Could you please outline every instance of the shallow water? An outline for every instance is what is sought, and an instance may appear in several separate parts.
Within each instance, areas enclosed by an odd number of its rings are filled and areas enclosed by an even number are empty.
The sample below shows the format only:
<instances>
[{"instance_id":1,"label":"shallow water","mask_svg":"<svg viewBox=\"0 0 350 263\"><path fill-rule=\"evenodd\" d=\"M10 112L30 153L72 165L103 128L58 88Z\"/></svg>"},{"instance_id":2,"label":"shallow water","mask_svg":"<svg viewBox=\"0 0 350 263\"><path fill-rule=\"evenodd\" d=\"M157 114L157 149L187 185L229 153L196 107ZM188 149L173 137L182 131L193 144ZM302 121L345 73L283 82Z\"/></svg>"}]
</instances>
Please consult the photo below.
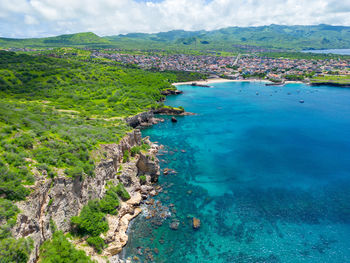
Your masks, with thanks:
<instances>
[{"instance_id":1,"label":"shallow water","mask_svg":"<svg viewBox=\"0 0 350 263\"><path fill-rule=\"evenodd\" d=\"M305 50L301 51L304 53L309 53L324 54L328 54L345 55L350 55L350 49L330 49L326 50Z\"/></svg>"},{"instance_id":2,"label":"shallow water","mask_svg":"<svg viewBox=\"0 0 350 263\"><path fill-rule=\"evenodd\" d=\"M154 199L169 208L171 215L168 219L137 217L129 231L130 239L124 251L126 257L138 257L141 262L337 262L350 262L350 90L330 87L311 87L301 84L289 84L284 87L268 86L257 83L217 83L213 88L178 86L185 94L166 98L168 105L185 107L187 111L194 112L199 115L178 117L178 123L172 123L168 116L164 122L142 131L144 136L149 136L166 147L158 156L161 161L161 168L170 168L176 170L176 174L161 175L159 184L163 187L163 192ZM201 220L200 230L194 230L191 224L193 215ZM168 226L177 219L180 224L178 230L173 230ZM153 207L145 206L144 211Z\"/></svg>"}]
</instances>

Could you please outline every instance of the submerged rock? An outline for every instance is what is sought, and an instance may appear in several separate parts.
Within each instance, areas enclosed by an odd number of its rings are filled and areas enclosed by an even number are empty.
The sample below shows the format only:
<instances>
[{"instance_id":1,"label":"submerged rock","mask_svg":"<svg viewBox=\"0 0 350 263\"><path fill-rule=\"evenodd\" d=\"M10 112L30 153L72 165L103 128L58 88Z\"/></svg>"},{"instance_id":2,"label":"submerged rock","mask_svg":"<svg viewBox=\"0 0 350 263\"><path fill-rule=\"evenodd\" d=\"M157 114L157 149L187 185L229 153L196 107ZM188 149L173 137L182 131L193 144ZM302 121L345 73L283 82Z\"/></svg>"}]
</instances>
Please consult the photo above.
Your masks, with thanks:
<instances>
[{"instance_id":1,"label":"submerged rock","mask_svg":"<svg viewBox=\"0 0 350 263\"><path fill-rule=\"evenodd\" d=\"M177 220L175 220L171 222L170 227L172 230L177 230L179 226L180 222Z\"/></svg>"},{"instance_id":2,"label":"submerged rock","mask_svg":"<svg viewBox=\"0 0 350 263\"><path fill-rule=\"evenodd\" d=\"M193 217L192 224L193 228L195 229L199 229L201 224L201 223L200 219Z\"/></svg>"},{"instance_id":3,"label":"submerged rock","mask_svg":"<svg viewBox=\"0 0 350 263\"><path fill-rule=\"evenodd\" d=\"M175 123L177 122L177 119L174 117L172 117L171 120L174 124Z\"/></svg>"}]
</instances>

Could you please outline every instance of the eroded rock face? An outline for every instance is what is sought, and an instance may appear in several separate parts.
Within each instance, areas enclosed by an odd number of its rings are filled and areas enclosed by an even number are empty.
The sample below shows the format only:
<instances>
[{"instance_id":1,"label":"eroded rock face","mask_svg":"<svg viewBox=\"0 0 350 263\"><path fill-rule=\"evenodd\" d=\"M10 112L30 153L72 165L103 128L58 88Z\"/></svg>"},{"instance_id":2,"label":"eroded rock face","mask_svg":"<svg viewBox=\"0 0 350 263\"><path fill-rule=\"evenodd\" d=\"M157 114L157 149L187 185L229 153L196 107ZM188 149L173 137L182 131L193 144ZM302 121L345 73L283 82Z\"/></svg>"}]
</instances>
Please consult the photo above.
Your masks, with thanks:
<instances>
[{"instance_id":1,"label":"eroded rock face","mask_svg":"<svg viewBox=\"0 0 350 263\"><path fill-rule=\"evenodd\" d=\"M105 195L107 181L117 183L122 181L132 198L127 202L122 202L117 218L109 217L107 219L111 227L107 234L107 243L108 239L112 245L106 251L115 249L113 253L105 253L106 256L113 255L126 244L127 240L126 231L128 222L139 213L138 208L142 195L148 194L153 188L150 184L151 180L156 182L156 178L159 174L158 159L153 155L149 157L141 156L127 163L123 164L123 171L118 174L117 172L122 162L123 152L136 145L140 145L142 141L140 130L135 130L128 134L117 144L102 145L100 151L104 153L105 158L95 167L95 177L77 178L76 179L59 176L53 179L46 178L43 176L36 181L35 185L31 187L33 191L25 201L18 202L17 204L21 211L17 218L17 222L12 231L13 236L17 238L24 237L31 237L34 241L34 248L31 254L29 262L34 263L38 259L40 245L46 240L52 237L52 231L50 227L50 218L54 221L58 229L65 232L69 231L71 227L70 222L70 217L78 215L83 206L91 199L100 199ZM145 188L142 194L138 176L141 173L146 175L148 188ZM139 159L142 159L142 165L140 170L138 165ZM157 149L154 144L151 149Z\"/></svg>"},{"instance_id":2,"label":"eroded rock face","mask_svg":"<svg viewBox=\"0 0 350 263\"><path fill-rule=\"evenodd\" d=\"M145 155L141 153L140 154L139 158L136 164L136 166L138 170L138 174L139 176L144 175L150 175L151 177L151 182L157 182L160 172L159 162L157 158L154 157L154 155ZM154 151L151 147L150 152L154 152Z\"/></svg>"}]
</instances>

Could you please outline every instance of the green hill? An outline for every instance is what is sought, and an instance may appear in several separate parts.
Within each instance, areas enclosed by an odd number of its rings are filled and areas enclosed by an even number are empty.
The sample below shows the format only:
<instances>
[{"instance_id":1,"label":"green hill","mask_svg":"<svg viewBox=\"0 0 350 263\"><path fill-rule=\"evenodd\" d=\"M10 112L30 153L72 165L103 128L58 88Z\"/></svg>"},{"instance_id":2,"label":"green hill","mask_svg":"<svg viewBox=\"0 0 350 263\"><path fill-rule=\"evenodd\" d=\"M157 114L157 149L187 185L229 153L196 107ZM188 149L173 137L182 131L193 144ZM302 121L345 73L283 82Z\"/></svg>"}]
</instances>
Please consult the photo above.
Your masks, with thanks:
<instances>
[{"instance_id":1,"label":"green hill","mask_svg":"<svg viewBox=\"0 0 350 263\"><path fill-rule=\"evenodd\" d=\"M10 47L14 48L47 47L76 46L90 46L107 45L111 43L106 39L102 38L91 32L87 32L85 33L67 34L54 37L40 38L19 39L5 38L0 38L0 47L6 48Z\"/></svg>"},{"instance_id":2,"label":"green hill","mask_svg":"<svg viewBox=\"0 0 350 263\"><path fill-rule=\"evenodd\" d=\"M248 50L252 47L260 47L270 49L281 49L298 51L304 49L320 49L343 48L350 48L350 27L342 26L321 25L309 26L295 26L269 25L271 26L249 27L232 27L209 31L192 31L176 30L151 34L141 33L133 33L122 35L100 37L91 32L65 35L54 37L43 38L21 39L0 38L0 47L7 48L11 47L15 48L56 47L70 46L81 47L110 47L126 49L150 49L154 50L158 49L171 50L208 50L231 51Z\"/></svg>"},{"instance_id":3,"label":"green hill","mask_svg":"<svg viewBox=\"0 0 350 263\"><path fill-rule=\"evenodd\" d=\"M242 45L247 46L258 46L267 48L296 50L309 49L349 48L350 48L350 27L340 26L321 25L311 26L293 26L271 25L270 26L250 27L232 27L210 31L195 31L191 32L179 30L153 34L129 34L116 36L104 37L120 47L147 48L184 48L226 50L238 49Z\"/></svg>"}]
</instances>

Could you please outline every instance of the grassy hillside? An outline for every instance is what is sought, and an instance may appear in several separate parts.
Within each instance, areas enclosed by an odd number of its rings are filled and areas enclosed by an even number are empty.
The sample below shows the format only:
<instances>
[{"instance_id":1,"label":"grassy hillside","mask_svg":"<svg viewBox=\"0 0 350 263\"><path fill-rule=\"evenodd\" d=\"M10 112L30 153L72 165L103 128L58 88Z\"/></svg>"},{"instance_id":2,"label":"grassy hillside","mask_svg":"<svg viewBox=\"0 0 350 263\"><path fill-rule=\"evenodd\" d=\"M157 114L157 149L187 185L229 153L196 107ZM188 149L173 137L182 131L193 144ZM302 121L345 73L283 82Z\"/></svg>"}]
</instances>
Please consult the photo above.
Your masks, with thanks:
<instances>
[{"instance_id":1,"label":"grassy hillside","mask_svg":"<svg viewBox=\"0 0 350 263\"><path fill-rule=\"evenodd\" d=\"M49 47L72 46L91 46L108 45L111 43L106 39L102 38L91 32L85 32L87 33L82 33L62 35L54 37L40 38L18 39L4 38L0 38L0 47L7 48L32 48Z\"/></svg>"},{"instance_id":2,"label":"grassy hillside","mask_svg":"<svg viewBox=\"0 0 350 263\"><path fill-rule=\"evenodd\" d=\"M239 49L241 45L249 45L270 48L298 50L305 49L350 48L350 27L324 25L310 26L292 26L270 25L271 26L251 27L233 27L210 31L200 31L188 32L180 30L154 34L133 34L105 37L105 38L122 47L144 48L162 48L167 45L170 48L186 48L201 49L230 50Z\"/></svg>"},{"instance_id":3,"label":"grassy hillside","mask_svg":"<svg viewBox=\"0 0 350 263\"><path fill-rule=\"evenodd\" d=\"M107 60L89 59L85 50L79 57L69 58L53 58L40 55L33 56L11 52L0 51L0 262L26 262L32 246L31 239L13 239L10 229L14 226L19 210L16 206L16 202L25 199L30 192L29 186L35 183L35 175L40 174L52 177L59 175L83 179L88 176L94 176L94 168L96 160L91 153L102 143L115 143L131 129L122 119L126 117L161 105L158 101L162 99L161 91L172 87L170 83L179 80L175 73L153 73L134 68L126 68ZM64 239L61 234L57 234L52 242L47 243L43 250L50 254L71 251L72 247ZM57 49L57 54L68 52L79 53L72 49ZM60 260L56 262L77 262ZM58 243L63 247L57 247ZM79 257L79 252L75 253Z\"/></svg>"},{"instance_id":4,"label":"grassy hillside","mask_svg":"<svg viewBox=\"0 0 350 263\"><path fill-rule=\"evenodd\" d=\"M11 47L23 48L26 47L56 47L69 46L92 47L110 47L126 49L130 49L155 50L159 49L175 51L202 50L236 51L243 52L248 51L253 47L261 47L269 49L287 49L291 50L314 49L345 48L350 48L350 27L325 25L309 26L292 26L270 25L271 26L249 27L232 27L209 31L189 31L177 30L152 34L134 33L124 35L100 37L92 33L82 33L45 38L29 39L16 39L0 38L0 47L6 48Z\"/></svg>"}]
</instances>

